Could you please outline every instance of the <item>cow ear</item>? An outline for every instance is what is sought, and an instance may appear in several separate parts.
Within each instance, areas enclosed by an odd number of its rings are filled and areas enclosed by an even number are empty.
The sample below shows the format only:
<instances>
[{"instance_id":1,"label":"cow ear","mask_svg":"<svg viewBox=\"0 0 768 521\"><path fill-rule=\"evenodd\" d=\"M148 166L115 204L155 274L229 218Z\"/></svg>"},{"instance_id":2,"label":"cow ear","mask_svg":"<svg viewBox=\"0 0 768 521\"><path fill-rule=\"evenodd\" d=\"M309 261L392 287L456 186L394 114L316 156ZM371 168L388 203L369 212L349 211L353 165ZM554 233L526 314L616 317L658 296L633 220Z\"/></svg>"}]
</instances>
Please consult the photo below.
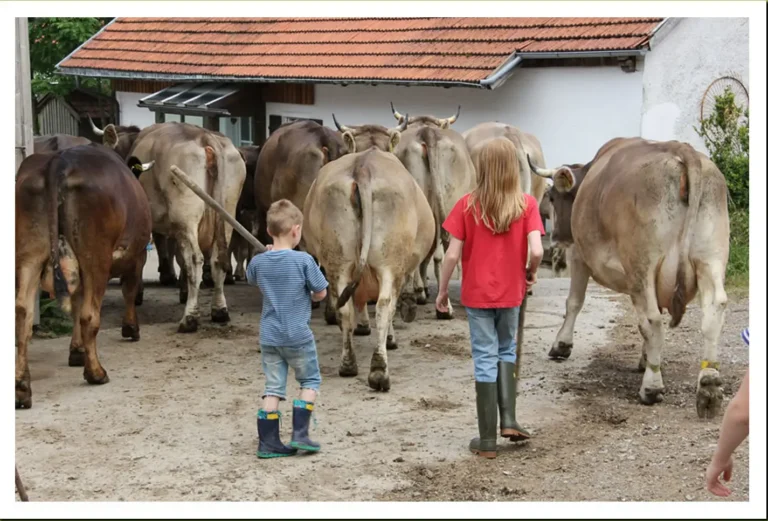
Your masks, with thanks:
<instances>
[{"instance_id":1,"label":"cow ear","mask_svg":"<svg viewBox=\"0 0 768 521\"><path fill-rule=\"evenodd\" d=\"M389 149L389 151L393 153L400 141L401 135L399 131L393 131L390 136Z\"/></svg>"},{"instance_id":2,"label":"cow ear","mask_svg":"<svg viewBox=\"0 0 768 521\"><path fill-rule=\"evenodd\" d=\"M116 148L119 139L116 127L112 124L108 124L104 129L103 140L103 144L108 147L114 149Z\"/></svg>"},{"instance_id":3,"label":"cow ear","mask_svg":"<svg viewBox=\"0 0 768 521\"><path fill-rule=\"evenodd\" d=\"M356 146L354 138L351 132L347 131L342 134L342 138L350 153L356 153Z\"/></svg>"},{"instance_id":4,"label":"cow ear","mask_svg":"<svg viewBox=\"0 0 768 521\"><path fill-rule=\"evenodd\" d=\"M329 151L328 147L324 146L322 147L323 159L323 165L327 164L330 160Z\"/></svg>"},{"instance_id":5,"label":"cow ear","mask_svg":"<svg viewBox=\"0 0 768 521\"><path fill-rule=\"evenodd\" d=\"M553 177L554 187L557 191L563 193L571 191L574 187L576 183L575 175L569 167L563 166L556 171Z\"/></svg>"}]
</instances>

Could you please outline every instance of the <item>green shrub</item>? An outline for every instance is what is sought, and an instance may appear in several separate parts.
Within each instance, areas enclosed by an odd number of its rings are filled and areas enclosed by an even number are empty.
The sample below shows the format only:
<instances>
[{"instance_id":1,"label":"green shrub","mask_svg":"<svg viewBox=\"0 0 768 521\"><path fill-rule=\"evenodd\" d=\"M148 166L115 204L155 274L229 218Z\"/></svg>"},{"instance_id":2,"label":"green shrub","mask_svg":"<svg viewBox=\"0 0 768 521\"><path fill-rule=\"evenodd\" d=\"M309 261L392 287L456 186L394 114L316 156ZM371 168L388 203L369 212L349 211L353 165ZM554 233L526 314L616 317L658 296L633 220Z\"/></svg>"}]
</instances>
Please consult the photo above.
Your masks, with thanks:
<instances>
[{"instance_id":1,"label":"green shrub","mask_svg":"<svg viewBox=\"0 0 768 521\"><path fill-rule=\"evenodd\" d=\"M40 298L40 323L36 330L36 335L40 337L49 338L53 338L61 336L71 335L73 330L73 324L70 315L61 310L56 300L48 298Z\"/></svg>"},{"instance_id":2,"label":"green shrub","mask_svg":"<svg viewBox=\"0 0 768 521\"><path fill-rule=\"evenodd\" d=\"M704 140L711 159L723 174L727 183L729 194L729 210L731 230L729 263L727 269L727 281L730 285L748 286L749 274L749 111L736 103L735 96L730 88L726 88L723 94L715 97L715 105L713 113L702 121L700 127L695 130Z\"/></svg>"}]
</instances>

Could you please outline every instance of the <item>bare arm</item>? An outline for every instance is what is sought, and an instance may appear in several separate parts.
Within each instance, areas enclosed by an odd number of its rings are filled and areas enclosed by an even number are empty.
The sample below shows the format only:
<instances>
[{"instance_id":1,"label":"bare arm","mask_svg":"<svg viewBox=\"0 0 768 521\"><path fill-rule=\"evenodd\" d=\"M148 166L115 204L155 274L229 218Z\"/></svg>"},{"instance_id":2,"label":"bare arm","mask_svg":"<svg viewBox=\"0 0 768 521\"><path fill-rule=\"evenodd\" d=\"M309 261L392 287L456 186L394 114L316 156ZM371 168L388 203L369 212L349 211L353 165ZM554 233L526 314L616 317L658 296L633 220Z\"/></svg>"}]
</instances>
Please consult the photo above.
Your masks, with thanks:
<instances>
[{"instance_id":1,"label":"bare arm","mask_svg":"<svg viewBox=\"0 0 768 521\"><path fill-rule=\"evenodd\" d=\"M455 237L451 237L448 249L445 255L441 275L439 293L447 293L451 277L461 257L463 242Z\"/></svg>"},{"instance_id":2,"label":"bare arm","mask_svg":"<svg viewBox=\"0 0 768 521\"><path fill-rule=\"evenodd\" d=\"M537 229L529 233L527 237L528 239L528 245L530 256L528 271L535 274L537 271L543 258L543 248L541 240L541 234Z\"/></svg>"},{"instance_id":3,"label":"bare arm","mask_svg":"<svg viewBox=\"0 0 768 521\"><path fill-rule=\"evenodd\" d=\"M728 406L722 422L721 431L717 447L713 459L721 462L727 460L741 443L745 440L749 433L749 391L748 374L747 372L737 393Z\"/></svg>"},{"instance_id":4,"label":"bare arm","mask_svg":"<svg viewBox=\"0 0 768 521\"><path fill-rule=\"evenodd\" d=\"M327 289L323 289L322 291L318 292L312 292L311 295L311 300L314 302L319 302L323 300L326 297L327 293Z\"/></svg>"}]
</instances>

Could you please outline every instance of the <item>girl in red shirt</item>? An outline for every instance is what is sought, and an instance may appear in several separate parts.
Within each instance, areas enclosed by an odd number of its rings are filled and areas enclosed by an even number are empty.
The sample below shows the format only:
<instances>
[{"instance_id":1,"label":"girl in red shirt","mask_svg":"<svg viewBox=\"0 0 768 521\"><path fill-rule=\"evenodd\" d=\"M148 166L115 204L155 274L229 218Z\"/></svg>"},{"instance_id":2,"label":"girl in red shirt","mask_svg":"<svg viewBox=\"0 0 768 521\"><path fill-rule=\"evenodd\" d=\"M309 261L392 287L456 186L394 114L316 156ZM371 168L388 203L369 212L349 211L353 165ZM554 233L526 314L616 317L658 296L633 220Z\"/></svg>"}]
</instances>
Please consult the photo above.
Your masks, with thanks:
<instances>
[{"instance_id":1,"label":"girl in red shirt","mask_svg":"<svg viewBox=\"0 0 768 521\"><path fill-rule=\"evenodd\" d=\"M497 423L499 413L501 436L514 441L526 440L531 436L515 420L516 389L515 382L516 338L520 306L527 290L536 282L536 272L543 256L541 237L544 233L537 202L533 197L522 192L518 159L514 145L508 139L495 139L488 142L473 158L478 180L477 188L459 200L443 224L443 228L452 236L445 256L436 306L439 311L447 311L449 281L458 261L462 261L461 301L467 312L474 366L479 435L470 442L470 451L488 458L496 457Z\"/></svg>"}]
</instances>

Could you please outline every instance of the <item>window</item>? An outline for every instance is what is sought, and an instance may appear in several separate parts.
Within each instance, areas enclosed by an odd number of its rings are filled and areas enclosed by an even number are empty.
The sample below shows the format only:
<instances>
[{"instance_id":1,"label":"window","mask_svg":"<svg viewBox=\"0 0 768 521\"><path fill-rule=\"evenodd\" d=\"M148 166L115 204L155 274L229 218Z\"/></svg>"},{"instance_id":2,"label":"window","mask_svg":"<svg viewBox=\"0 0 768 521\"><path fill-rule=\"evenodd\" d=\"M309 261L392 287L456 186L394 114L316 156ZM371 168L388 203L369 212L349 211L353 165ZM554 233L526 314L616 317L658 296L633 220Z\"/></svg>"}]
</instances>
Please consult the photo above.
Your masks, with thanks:
<instances>
[{"instance_id":1,"label":"window","mask_svg":"<svg viewBox=\"0 0 768 521\"><path fill-rule=\"evenodd\" d=\"M253 145L253 117L221 117L219 120L219 131L230 138L235 146L242 146Z\"/></svg>"}]
</instances>

